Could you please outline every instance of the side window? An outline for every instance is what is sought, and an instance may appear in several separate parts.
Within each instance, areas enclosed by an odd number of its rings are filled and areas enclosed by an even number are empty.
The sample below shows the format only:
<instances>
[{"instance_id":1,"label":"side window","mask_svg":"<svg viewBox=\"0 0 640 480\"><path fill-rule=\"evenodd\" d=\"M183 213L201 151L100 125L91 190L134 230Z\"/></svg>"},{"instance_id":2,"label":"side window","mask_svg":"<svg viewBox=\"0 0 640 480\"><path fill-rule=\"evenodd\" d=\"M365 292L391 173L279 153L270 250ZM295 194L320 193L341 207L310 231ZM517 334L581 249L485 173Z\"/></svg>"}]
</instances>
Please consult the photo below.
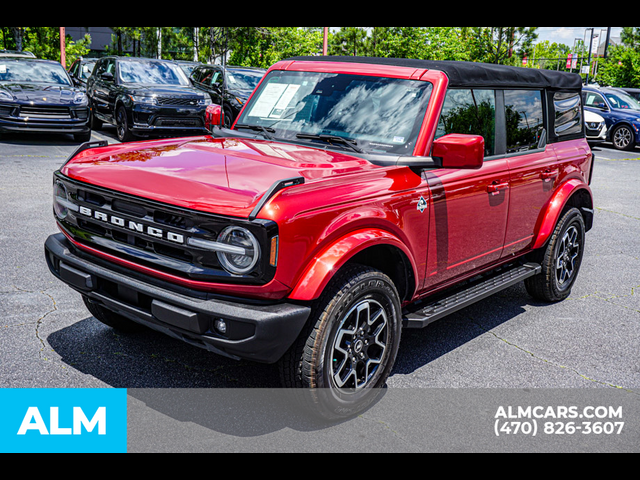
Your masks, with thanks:
<instances>
[{"instance_id":1,"label":"side window","mask_svg":"<svg viewBox=\"0 0 640 480\"><path fill-rule=\"evenodd\" d=\"M200 81L204 86L209 87L212 85L213 75L214 77L214 72L211 68L207 68L201 71L201 77Z\"/></svg>"},{"instance_id":2,"label":"side window","mask_svg":"<svg viewBox=\"0 0 640 480\"><path fill-rule=\"evenodd\" d=\"M94 72L96 77L100 77L105 71L106 61L104 60L100 60L102 61L99 61Z\"/></svg>"},{"instance_id":3,"label":"side window","mask_svg":"<svg viewBox=\"0 0 640 480\"><path fill-rule=\"evenodd\" d=\"M583 120L582 101L581 96L577 93L565 93L559 92L554 94L553 101L555 116L555 122L554 127L555 135L561 139L568 136L581 134L583 131Z\"/></svg>"},{"instance_id":4,"label":"side window","mask_svg":"<svg viewBox=\"0 0 640 480\"><path fill-rule=\"evenodd\" d=\"M451 133L479 135L485 138L485 156L491 156L495 154L495 141L496 109L495 92L490 90L451 89L447 94L437 132L436 139Z\"/></svg>"},{"instance_id":5,"label":"side window","mask_svg":"<svg viewBox=\"0 0 640 480\"><path fill-rule=\"evenodd\" d=\"M506 128L507 150L507 154L522 152L537 149L545 132L544 121L544 112L541 91L513 90L507 90L504 92L505 100L505 112Z\"/></svg>"},{"instance_id":6,"label":"side window","mask_svg":"<svg viewBox=\"0 0 640 480\"><path fill-rule=\"evenodd\" d=\"M202 73L203 72L199 69L197 68L192 72L191 79L196 83L201 83Z\"/></svg>"},{"instance_id":7,"label":"side window","mask_svg":"<svg viewBox=\"0 0 640 480\"><path fill-rule=\"evenodd\" d=\"M216 69L212 80L212 86L222 87L224 82L224 78L221 70Z\"/></svg>"},{"instance_id":8,"label":"side window","mask_svg":"<svg viewBox=\"0 0 640 480\"><path fill-rule=\"evenodd\" d=\"M104 73L110 73L114 75L115 77L116 64L115 60L111 59L109 59L106 64L106 72Z\"/></svg>"},{"instance_id":9,"label":"side window","mask_svg":"<svg viewBox=\"0 0 640 480\"><path fill-rule=\"evenodd\" d=\"M585 92L585 106L602 109L606 109L607 105L604 99L600 94L593 92Z\"/></svg>"}]
</instances>

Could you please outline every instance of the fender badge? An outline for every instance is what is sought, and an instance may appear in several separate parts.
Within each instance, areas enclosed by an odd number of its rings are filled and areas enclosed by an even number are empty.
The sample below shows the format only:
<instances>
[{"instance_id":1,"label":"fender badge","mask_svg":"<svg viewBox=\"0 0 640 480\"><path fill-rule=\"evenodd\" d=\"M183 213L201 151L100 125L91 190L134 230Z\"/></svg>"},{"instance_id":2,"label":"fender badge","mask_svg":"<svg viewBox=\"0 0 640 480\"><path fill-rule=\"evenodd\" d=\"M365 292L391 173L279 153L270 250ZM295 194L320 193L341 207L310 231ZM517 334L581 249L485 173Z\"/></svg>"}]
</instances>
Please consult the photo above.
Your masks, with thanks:
<instances>
[{"instance_id":1,"label":"fender badge","mask_svg":"<svg viewBox=\"0 0 640 480\"><path fill-rule=\"evenodd\" d=\"M428 204L426 200L422 197L421 197L418 203L417 209L421 212L419 213L424 213L424 211L428 208Z\"/></svg>"}]
</instances>

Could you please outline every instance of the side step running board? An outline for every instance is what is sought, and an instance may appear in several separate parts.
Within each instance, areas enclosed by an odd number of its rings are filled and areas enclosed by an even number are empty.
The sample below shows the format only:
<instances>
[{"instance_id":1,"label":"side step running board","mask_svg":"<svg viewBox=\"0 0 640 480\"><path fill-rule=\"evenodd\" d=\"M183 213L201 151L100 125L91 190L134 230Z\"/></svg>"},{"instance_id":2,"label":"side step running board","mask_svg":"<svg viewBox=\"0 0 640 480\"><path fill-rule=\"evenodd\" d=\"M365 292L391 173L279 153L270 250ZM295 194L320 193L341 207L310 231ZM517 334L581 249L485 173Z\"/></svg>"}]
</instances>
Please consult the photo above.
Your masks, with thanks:
<instances>
[{"instance_id":1,"label":"side step running board","mask_svg":"<svg viewBox=\"0 0 640 480\"><path fill-rule=\"evenodd\" d=\"M407 307L404 313L404 327L410 329L421 329L439 320L478 302L490 297L527 279L541 273L542 269L540 265L532 263L514 266L507 269L503 268L488 276L484 276L472 280L462 287L441 295Z\"/></svg>"}]
</instances>

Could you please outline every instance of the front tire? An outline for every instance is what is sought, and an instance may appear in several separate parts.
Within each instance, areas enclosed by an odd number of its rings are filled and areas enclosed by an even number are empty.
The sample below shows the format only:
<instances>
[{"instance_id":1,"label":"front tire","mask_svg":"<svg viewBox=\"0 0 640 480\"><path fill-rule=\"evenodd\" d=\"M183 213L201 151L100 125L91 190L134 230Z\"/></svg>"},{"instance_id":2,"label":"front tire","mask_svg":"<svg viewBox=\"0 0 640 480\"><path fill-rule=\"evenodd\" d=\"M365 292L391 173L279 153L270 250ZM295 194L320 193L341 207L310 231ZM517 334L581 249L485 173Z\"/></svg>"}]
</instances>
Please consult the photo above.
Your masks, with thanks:
<instances>
[{"instance_id":1,"label":"front tire","mask_svg":"<svg viewBox=\"0 0 640 480\"><path fill-rule=\"evenodd\" d=\"M367 409L382 393L396 360L402 329L402 316L399 295L391 279L377 270L361 266L350 266L335 278L315 306L309 325L280 364L284 388L300 388L305 390L303 397L306 405L323 418L331 421L352 417Z\"/></svg>"},{"instance_id":2,"label":"front tire","mask_svg":"<svg viewBox=\"0 0 640 480\"><path fill-rule=\"evenodd\" d=\"M117 136L119 141L123 143L132 141L134 137L130 129L128 116L125 107L121 105L118 109L116 115L116 124Z\"/></svg>"},{"instance_id":3,"label":"front tire","mask_svg":"<svg viewBox=\"0 0 640 480\"><path fill-rule=\"evenodd\" d=\"M565 213L559 222L546 248L536 253L535 261L542 264L542 273L525 281L527 290L531 296L539 300L552 303L563 301L570 296L580 270L584 253L586 234L585 222L579 209L573 208Z\"/></svg>"}]
</instances>

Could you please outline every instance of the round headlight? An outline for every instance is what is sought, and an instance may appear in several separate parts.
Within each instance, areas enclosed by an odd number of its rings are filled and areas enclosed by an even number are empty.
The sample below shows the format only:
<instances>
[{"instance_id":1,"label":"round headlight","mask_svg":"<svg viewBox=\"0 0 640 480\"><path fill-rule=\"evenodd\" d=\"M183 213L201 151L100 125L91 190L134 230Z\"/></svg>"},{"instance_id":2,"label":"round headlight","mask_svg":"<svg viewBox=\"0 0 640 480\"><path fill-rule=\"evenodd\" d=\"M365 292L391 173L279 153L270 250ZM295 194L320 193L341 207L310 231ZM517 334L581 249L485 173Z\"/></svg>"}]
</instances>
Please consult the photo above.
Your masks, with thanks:
<instances>
[{"instance_id":1,"label":"round headlight","mask_svg":"<svg viewBox=\"0 0 640 480\"><path fill-rule=\"evenodd\" d=\"M224 244L244 250L244 254L236 253L229 253L220 251L216 254L223 268L233 274L242 275L251 272L257 264L260 258L260 246L258 241L253 234L244 228L238 227L229 227L222 232L216 242Z\"/></svg>"}]
</instances>

